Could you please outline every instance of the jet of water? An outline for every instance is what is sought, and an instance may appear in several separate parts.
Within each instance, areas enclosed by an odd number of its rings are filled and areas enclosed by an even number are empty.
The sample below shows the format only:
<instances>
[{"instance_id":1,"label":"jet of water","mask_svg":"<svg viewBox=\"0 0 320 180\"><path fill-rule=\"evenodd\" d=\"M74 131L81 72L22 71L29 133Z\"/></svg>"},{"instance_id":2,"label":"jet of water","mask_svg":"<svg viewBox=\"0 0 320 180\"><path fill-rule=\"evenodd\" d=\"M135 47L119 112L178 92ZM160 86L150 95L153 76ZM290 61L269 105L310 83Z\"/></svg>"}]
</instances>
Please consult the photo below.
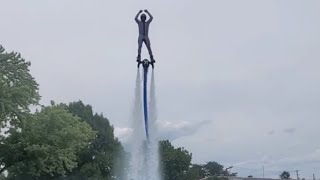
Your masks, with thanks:
<instances>
[{"instance_id":1,"label":"jet of water","mask_svg":"<svg viewBox=\"0 0 320 180\"><path fill-rule=\"evenodd\" d=\"M160 160L159 153L159 141L157 127L156 125L157 117L156 94L155 79L154 70L153 68L151 75L150 93L149 110L149 148L148 146L149 151L148 155L151 156L147 159L149 159L148 164L149 169L148 172L150 173L151 177L149 177L150 179L155 180L161 180L161 170L160 163L159 158Z\"/></svg>"},{"instance_id":2,"label":"jet of water","mask_svg":"<svg viewBox=\"0 0 320 180\"><path fill-rule=\"evenodd\" d=\"M141 160L143 140L144 133L143 129L143 124L141 120L143 119L142 110L142 105L141 84L141 78L140 71L141 70L137 69L134 99L132 117L133 117L132 121L132 125L133 133L130 139L131 145L129 152L131 153L130 166L129 168L130 172L128 176L133 179L140 179L139 175L143 165Z\"/></svg>"},{"instance_id":3,"label":"jet of water","mask_svg":"<svg viewBox=\"0 0 320 180\"><path fill-rule=\"evenodd\" d=\"M147 96L149 92L145 91L146 94L142 97L141 86L141 78L139 68L137 71L135 93L134 105L133 110L133 122L132 126L133 130L133 134L130 141L132 145L130 152L131 153L130 172L128 176L128 180L162 180L161 176L159 156L159 148L156 122L157 118L156 96L155 93L155 84L154 71L152 71L151 75L150 94L148 106L146 104L146 110L147 119L144 118L143 113L143 100L147 101L148 96ZM147 86L147 82L146 80L142 85ZM146 133L145 129L148 129L149 137ZM144 120L148 120L148 123L144 124ZM143 90L148 90L145 86ZM147 76L143 79L147 80ZM146 73L144 76L148 75Z\"/></svg>"}]
</instances>

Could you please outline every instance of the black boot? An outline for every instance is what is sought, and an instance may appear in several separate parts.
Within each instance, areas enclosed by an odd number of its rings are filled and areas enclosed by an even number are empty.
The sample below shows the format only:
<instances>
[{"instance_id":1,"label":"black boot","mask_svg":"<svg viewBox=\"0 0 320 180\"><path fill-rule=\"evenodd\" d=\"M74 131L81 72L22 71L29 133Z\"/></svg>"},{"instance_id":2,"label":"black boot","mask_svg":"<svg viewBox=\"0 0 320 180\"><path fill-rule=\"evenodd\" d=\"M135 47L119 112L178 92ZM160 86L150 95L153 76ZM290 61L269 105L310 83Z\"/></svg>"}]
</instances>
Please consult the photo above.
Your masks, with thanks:
<instances>
[{"instance_id":1,"label":"black boot","mask_svg":"<svg viewBox=\"0 0 320 180\"><path fill-rule=\"evenodd\" d=\"M141 61L141 56L139 55L138 54L136 62L137 61L139 64Z\"/></svg>"},{"instance_id":2,"label":"black boot","mask_svg":"<svg viewBox=\"0 0 320 180\"><path fill-rule=\"evenodd\" d=\"M151 63L155 63L155 61L152 54L151 56L150 54Z\"/></svg>"}]
</instances>

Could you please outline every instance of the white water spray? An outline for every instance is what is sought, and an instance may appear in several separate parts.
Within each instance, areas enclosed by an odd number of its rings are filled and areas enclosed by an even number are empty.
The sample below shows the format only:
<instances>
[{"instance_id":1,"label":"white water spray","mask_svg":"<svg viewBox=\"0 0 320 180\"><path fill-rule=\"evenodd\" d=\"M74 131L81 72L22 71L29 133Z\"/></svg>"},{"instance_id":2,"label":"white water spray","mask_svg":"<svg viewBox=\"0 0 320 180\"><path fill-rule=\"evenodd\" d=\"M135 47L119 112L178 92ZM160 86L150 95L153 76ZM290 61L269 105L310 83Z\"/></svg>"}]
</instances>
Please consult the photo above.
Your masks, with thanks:
<instances>
[{"instance_id":1,"label":"white water spray","mask_svg":"<svg viewBox=\"0 0 320 180\"><path fill-rule=\"evenodd\" d=\"M139 179L139 175L142 168L142 164L141 159L142 150L141 148L143 143L142 138L143 140L143 124L141 120L143 119L142 112L142 105L141 86L141 82L140 71L138 68L137 70L134 100L132 118L133 116L132 123L133 133L131 139L130 137L130 142L131 146L129 150L131 154L130 164L129 171L128 179Z\"/></svg>"},{"instance_id":2,"label":"white water spray","mask_svg":"<svg viewBox=\"0 0 320 180\"><path fill-rule=\"evenodd\" d=\"M130 151L131 155L130 168L129 166L130 172L127 180L161 180L160 166L159 159L159 155L158 138L156 125L157 115L155 89L154 73L152 70L151 79L150 91L149 104L149 143L147 140L145 132L143 113L141 83L140 72L138 68L137 72L134 103L133 112L133 122L132 126L133 130L133 134L131 138L131 146Z\"/></svg>"},{"instance_id":3,"label":"white water spray","mask_svg":"<svg viewBox=\"0 0 320 180\"><path fill-rule=\"evenodd\" d=\"M150 153L149 161L150 165L149 168L149 172L152 176L151 177L152 180L161 180L161 169L160 164L159 149L159 145L158 130L156 125L157 117L157 111L156 100L155 87L154 70L152 70L151 77L150 91L149 106L149 127L150 131L149 144L149 155Z\"/></svg>"}]
</instances>

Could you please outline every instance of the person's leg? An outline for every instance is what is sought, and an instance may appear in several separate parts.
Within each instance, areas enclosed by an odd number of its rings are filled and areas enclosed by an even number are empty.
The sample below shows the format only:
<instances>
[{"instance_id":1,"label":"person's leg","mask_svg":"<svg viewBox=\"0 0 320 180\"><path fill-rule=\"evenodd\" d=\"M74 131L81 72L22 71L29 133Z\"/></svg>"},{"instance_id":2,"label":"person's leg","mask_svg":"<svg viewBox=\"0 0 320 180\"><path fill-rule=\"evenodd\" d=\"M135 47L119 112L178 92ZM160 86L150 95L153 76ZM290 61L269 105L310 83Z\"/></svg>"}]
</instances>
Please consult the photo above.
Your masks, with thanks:
<instances>
[{"instance_id":1,"label":"person's leg","mask_svg":"<svg viewBox=\"0 0 320 180\"><path fill-rule=\"evenodd\" d=\"M151 47L151 45L150 41L148 37L145 38L145 43L147 47L150 57L151 61L155 62L154 61L156 60L153 59L153 55Z\"/></svg>"},{"instance_id":2,"label":"person's leg","mask_svg":"<svg viewBox=\"0 0 320 180\"><path fill-rule=\"evenodd\" d=\"M139 36L138 41L138 52L137 61L139 62L141 59L141 51L143 40L143 38Z\"/></svg>"}]
</instances>

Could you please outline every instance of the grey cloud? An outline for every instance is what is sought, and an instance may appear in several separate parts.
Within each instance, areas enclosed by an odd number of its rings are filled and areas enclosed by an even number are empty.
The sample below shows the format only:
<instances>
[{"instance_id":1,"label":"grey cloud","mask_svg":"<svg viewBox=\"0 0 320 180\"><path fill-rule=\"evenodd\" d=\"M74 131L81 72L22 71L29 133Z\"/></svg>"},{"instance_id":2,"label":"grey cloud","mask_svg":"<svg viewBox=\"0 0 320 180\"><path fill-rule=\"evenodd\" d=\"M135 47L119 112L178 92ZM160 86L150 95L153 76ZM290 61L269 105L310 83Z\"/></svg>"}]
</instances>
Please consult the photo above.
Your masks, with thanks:
<instances>
[{"instance_id":1,"label":"grey cloud","mask_svg":"<svg viewBox=\"0 0 320 180\"><path fill-rule=\"evenodd\" d=\"M294 128L287 128L283 130L286 134L287 133L291 134L296 132L296 129Z\"/></svg>"},{"instance_id":2,"label":"grey cloud","mask_svg":"<svg viewBox=\"0 0 320 180\"><path fill-rule=\"evenodd\" d=\"M211 123L210 121L189 122L185 121L180 121L176 122L159 122L159 130L160 138L162 139L166 139L173 140L177 139L181 137L193 135L195 133L202 127Z\"/></svg>"},{"instance_id":3,"label":"grey cloud","mask_svg":"<svg viewBox=\"0 0 320 180\"><path fill-rule=\"evenodd\" d=\"M114 129L114 133L115 137L119 138L119 140L123 142L127 142L128 140L128 139L133 132L133 129L131 128L125 128L115 127Z\"/></svg>"},{"instance_id":4,"label":"grey cloud","mask_svg":"<svg viewBox=\"0 0 320 180\"><path fill-rule=\"evenodd\" d=\"M273 135L275 132L275 130L272 130L268 132L268 135Z\"/></svg>"},{"instance_id":5,"label":"grey cloud","mask_svg":"<svg viewBox=\"0 0 320 180\"><path fill-rule=\"evenodd\" d=\"M157 123L157 127L158 131L157 131L159 139L167 139L172 141L178 139L178 138L192 135L197 132L200 128L211 123L210 121L200 121L195 123L193 122L180 121L174 122L167 121L163 122L162 121L158 121ZM119 127L115 127L114 132L115 132L115 136L119 138L121 141L126 143L133 132L132 128L123 127L123 128Z\"/></svg>"}]
</instances>

